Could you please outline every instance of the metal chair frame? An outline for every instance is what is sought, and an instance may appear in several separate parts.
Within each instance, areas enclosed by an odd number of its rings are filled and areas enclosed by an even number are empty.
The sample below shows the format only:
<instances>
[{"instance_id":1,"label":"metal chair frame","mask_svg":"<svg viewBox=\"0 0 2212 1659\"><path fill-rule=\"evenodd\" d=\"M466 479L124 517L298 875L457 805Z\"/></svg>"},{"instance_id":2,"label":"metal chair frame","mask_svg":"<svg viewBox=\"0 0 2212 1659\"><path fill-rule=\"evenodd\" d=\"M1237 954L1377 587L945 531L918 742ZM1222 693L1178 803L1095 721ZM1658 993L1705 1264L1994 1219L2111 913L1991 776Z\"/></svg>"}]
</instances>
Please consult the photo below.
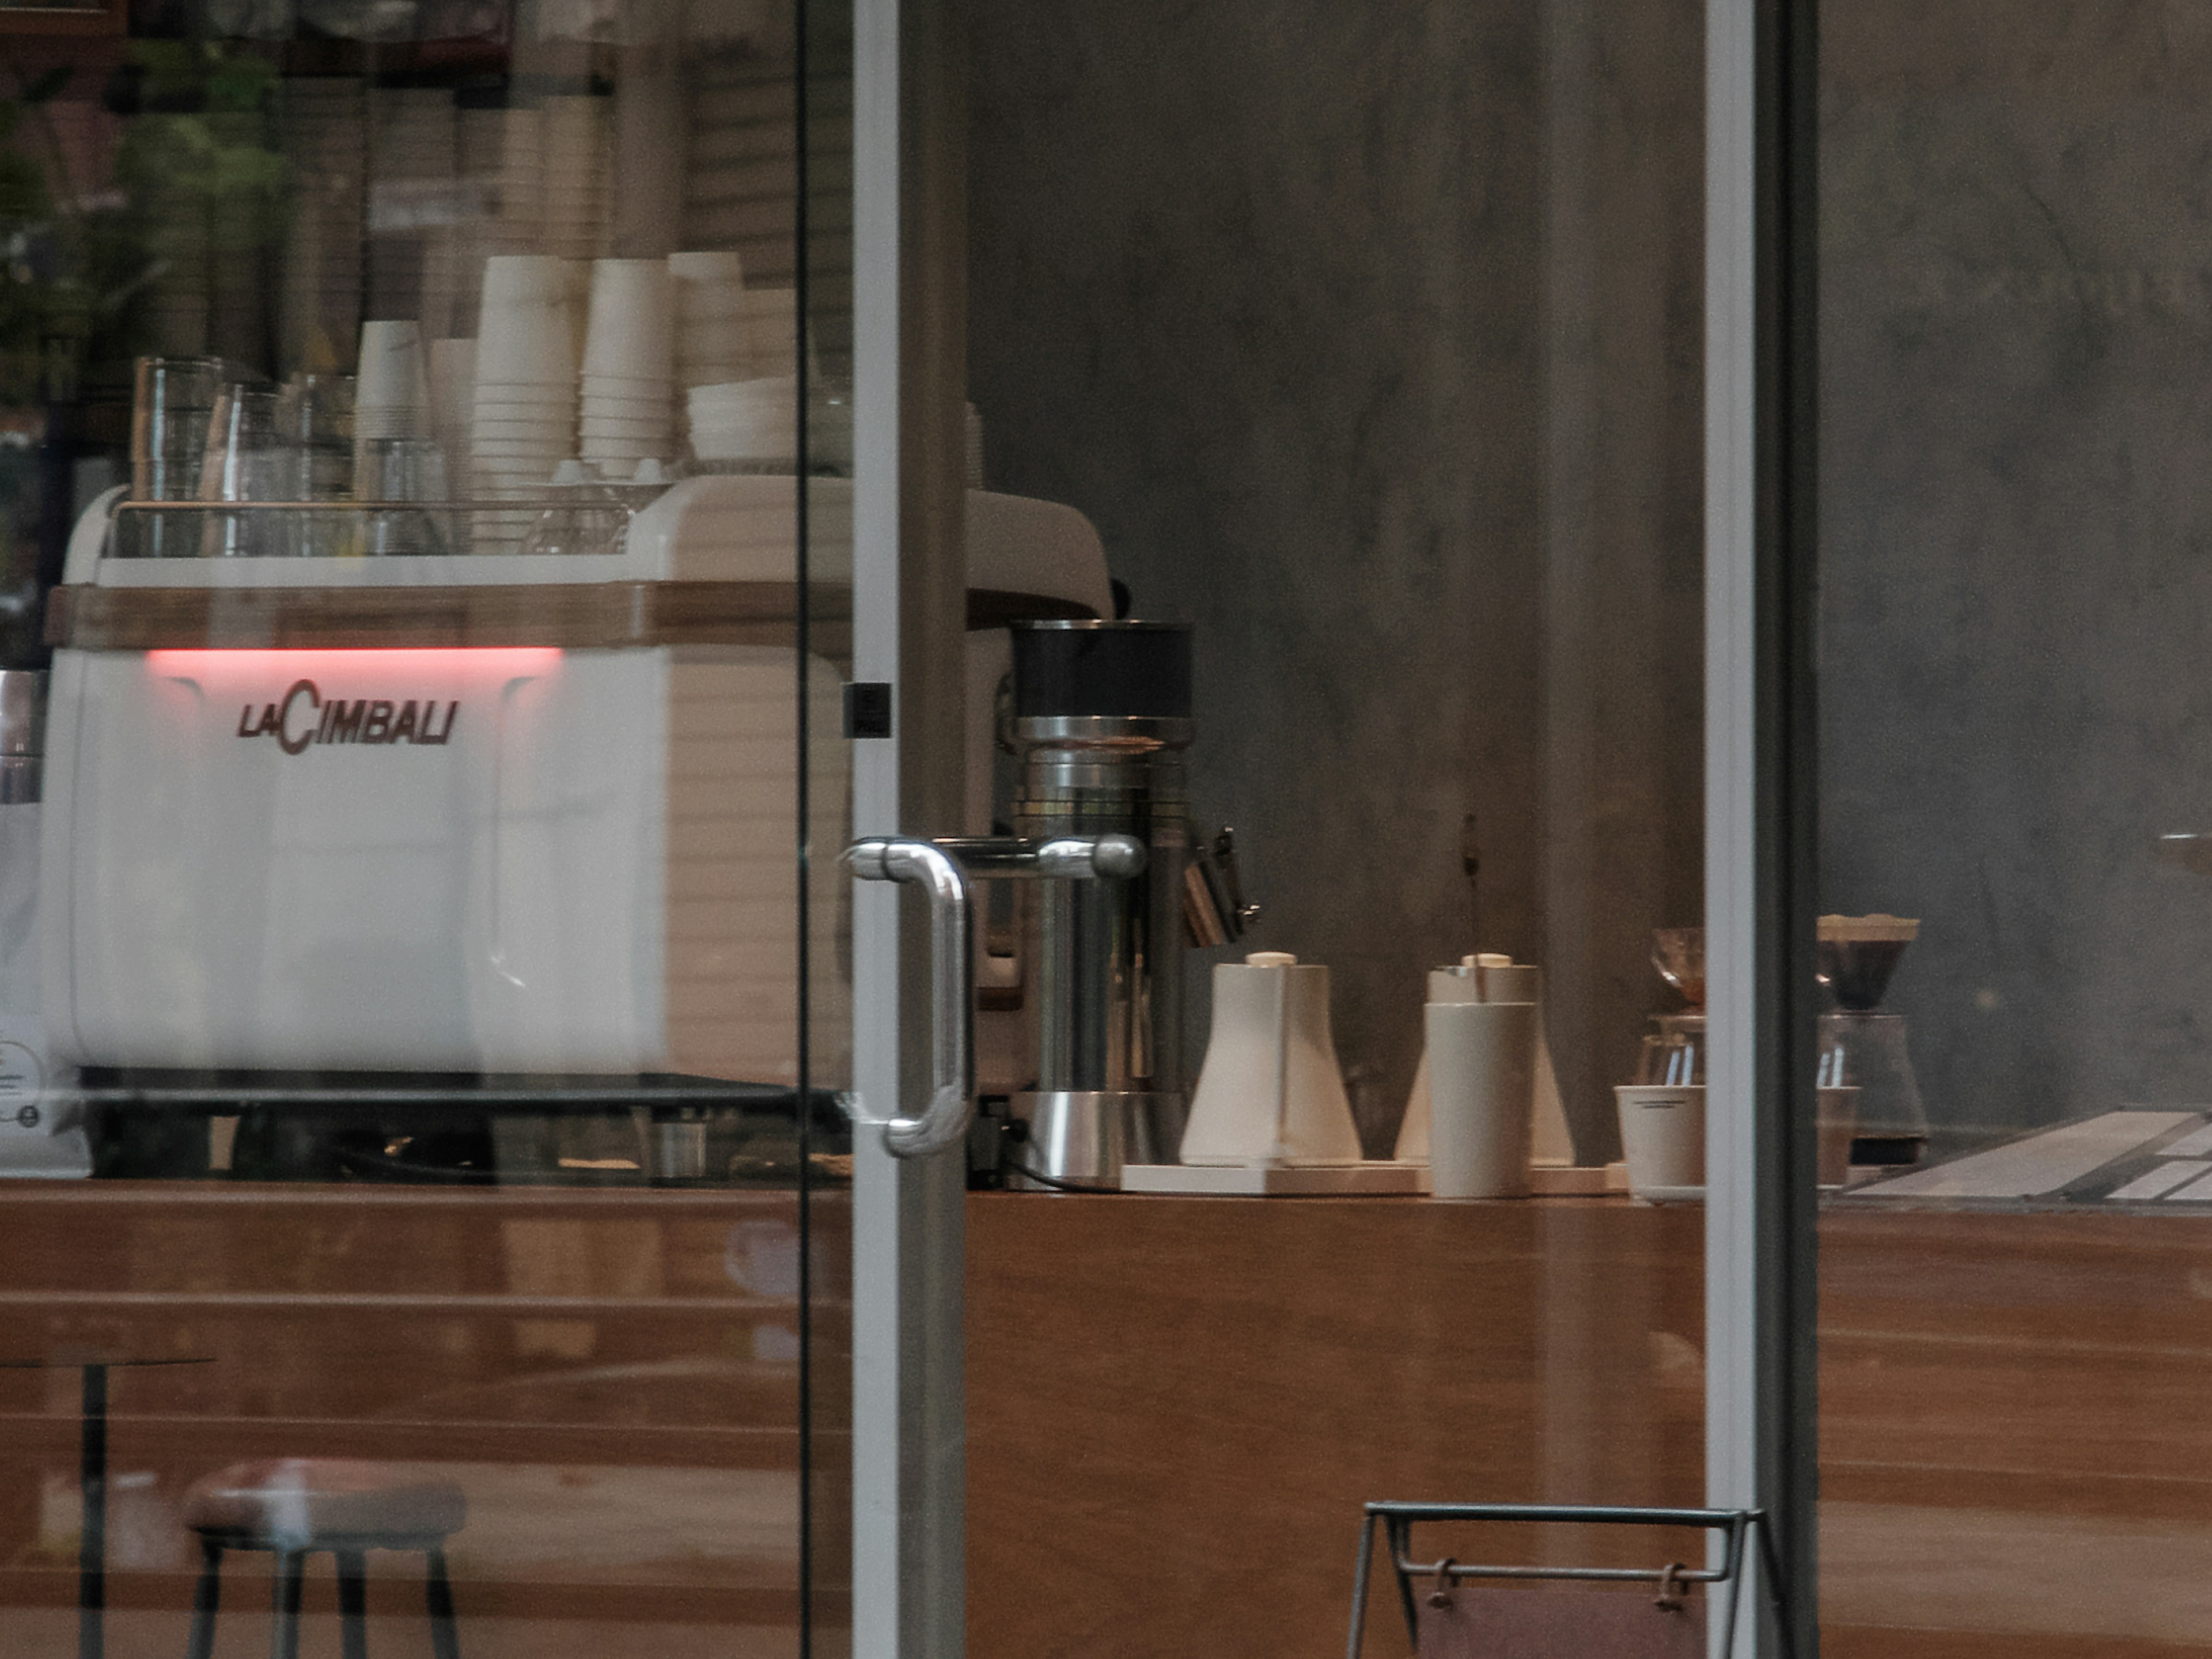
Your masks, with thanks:
<instances>
[{"instance_id":1,"label":"metal chair frame","mask_svg":"<svg viewBox=\"0 0 2212 1659\"><path fill-rule=\"evenodd\" d=\"M211 1659L221 1596L221 1566L224 1552L257 1551L273 1554L271 1659L297 1659L305 1562L309 1553L325 1553L334 1555L337 1571L343 1659L366 1659L366 1555L370 1549L422 1553L426 1559L425 1597L434 1659L459 1659L454 1611L444 1550L447 1534L402 1533L324 1534L300 1540L281 1539L260 1531L219 1528L197 1528L204 1561L196 1588L187 1649L188 1659Z\"/></svg>"},{"instance_id":2,"label":"metal chair frame","mask_svg":"<svg viewBox=\"0 0 2212 1659\"><path fill-rule=\"evenodd\" d=\"M1733 1644L1747 1542L1755 1534L1765 1580L1780 1626L1784 1659L1796 1659L1787 1594L1769 1520L1763 1510L1498 1504L1468 1504L1370 1502L1364 1508L1346 1659L1361 1659L1375 1530L1379 1521L1386 1530L1409 1639L1419 1644L1419 1619L1413 1583L1416 1578L1558 1580L1726 1585L1723 1624L1725 1643ZM1450 1559L1422 1564L1411 1559L1412 1531L1414 1524L1429 1521L1692 1527L1725 1536L1723 1559L1720 1566L1635 1568L1463 1565Z\"/></svg>"}]
</instances>

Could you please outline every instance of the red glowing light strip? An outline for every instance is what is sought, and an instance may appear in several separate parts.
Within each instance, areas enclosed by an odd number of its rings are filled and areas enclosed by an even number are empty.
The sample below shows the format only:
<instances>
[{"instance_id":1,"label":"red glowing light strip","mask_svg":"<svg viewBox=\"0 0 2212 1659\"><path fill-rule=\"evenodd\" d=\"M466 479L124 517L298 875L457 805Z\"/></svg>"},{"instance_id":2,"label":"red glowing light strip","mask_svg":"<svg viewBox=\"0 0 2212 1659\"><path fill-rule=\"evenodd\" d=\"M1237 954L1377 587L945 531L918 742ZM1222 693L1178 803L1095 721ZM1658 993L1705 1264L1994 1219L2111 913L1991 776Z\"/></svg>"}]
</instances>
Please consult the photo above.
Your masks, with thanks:
<instances>
[{"instance_id":1,"label":"red glowing light strip","mask_svg":"<svg viewBox=\"0 0 2212 1659\"><path fill-rule=\"evenodd\" d=\"M507 679L544 677L559 667L564 653L559 647L454 647L377 648L301 647L239 648L163 648L146 653L148 670L164 678L229 679L323 673L374 674L378 679L404 674Z\"/></svg>"}]
</instances>

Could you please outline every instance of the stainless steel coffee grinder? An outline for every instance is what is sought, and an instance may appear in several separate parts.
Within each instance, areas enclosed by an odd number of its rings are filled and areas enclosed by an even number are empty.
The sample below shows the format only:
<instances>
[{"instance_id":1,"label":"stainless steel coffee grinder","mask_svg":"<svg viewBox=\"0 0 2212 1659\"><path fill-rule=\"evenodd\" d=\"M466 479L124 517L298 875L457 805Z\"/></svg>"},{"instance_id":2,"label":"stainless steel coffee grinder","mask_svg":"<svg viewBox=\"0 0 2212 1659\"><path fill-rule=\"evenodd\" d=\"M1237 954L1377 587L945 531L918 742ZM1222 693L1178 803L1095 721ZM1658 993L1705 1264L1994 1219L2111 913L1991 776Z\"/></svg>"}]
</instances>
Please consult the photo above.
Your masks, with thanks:
<instances>
[{"instance_id":1,"label":"stainless steel coffee grinder","mask_svg":"<svg viewBox=\"0 0 2212 1659\"><path fill-rule=\"evenodd\" d=\"M1129 620L1034 622L1013 627L1012 731L1022 760L1013 828L1025 841L1125 833L1146 846L1144 871L1129 878L1039 884L1036 891L1036 1088L1012 1097L1009 1183L1018 1187L1117 1187L1124 1163L1174 1162L1187 1111L1182 1010L1187 905L1205 884L1194 881L1182 753L1193 739L1190 630L1183 624Z\"/></svg>"}]
</instances>

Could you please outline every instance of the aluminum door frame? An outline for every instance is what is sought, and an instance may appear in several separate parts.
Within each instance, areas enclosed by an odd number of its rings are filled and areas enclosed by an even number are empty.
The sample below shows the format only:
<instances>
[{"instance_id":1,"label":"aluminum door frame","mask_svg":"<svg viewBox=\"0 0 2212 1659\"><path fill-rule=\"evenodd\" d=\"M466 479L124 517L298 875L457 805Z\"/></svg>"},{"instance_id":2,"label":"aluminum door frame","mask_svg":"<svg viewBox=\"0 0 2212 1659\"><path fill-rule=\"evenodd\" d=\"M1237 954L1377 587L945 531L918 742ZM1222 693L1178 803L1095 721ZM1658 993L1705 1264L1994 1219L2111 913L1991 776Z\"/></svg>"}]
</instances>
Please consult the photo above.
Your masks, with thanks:
<instances>
[{"instance_id":1,"label":"aluminum door frame","mask_svg":"<svg viewBox=\"0 0 2212 1659\"><path fill-rule=\"evenodd\" d=\"M955 0L854 0L854 678L891 687L891 737L853 741L854 836L943 836L960 830L964 669L964 76ZM853 890L854 1139L853 1282L853 1653L863 1659L954 1659L964 1646L963 1150L909 1161L890 1155L878 1126L923 1097L929 1053L927 927L917 901L890 883L854 882Z\"/></svg>"},{"instance_id":2,"label":"aluminum door frame","mask_svg":"<svg viewBox=\"0 0 2212 1659\"><path fill-rule=\"evenodd\" d=\"M1814 614L1817 91L1815 0L1707 0L1705 264L1705 888L1709 1040L1705 1260L1706 1504L1760 1510L1770 1516L1790 1594L1788 1636L1764 1617L1743 1621L1729 1655L1716 1631L1714 1659L1759 1659L1785 1651L1809 1659L1817 1652L1816 1488L1816 1255L1813 1081L1814 881Z\"/></svg>"}]
</instances>

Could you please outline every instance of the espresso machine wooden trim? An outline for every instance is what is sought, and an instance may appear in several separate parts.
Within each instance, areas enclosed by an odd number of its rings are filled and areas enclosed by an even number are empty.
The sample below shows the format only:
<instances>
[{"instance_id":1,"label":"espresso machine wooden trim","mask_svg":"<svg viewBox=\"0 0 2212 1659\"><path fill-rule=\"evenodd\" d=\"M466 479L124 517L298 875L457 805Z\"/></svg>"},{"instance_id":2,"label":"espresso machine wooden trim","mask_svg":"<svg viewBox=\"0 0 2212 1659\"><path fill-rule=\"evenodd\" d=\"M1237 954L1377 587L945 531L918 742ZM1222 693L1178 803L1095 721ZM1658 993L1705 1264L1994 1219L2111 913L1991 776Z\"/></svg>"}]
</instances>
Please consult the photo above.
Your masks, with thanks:
<instances>
[{"instance_id":1,"label":"espresso machine wooden trim","mask_svg":"<svg viewBox=\"0 0 2212 1659\"><path fill-rule=\"evenodd\" d=\"M44 638L52 646L106 651L207 648L532 647L583 649L705 645L794 646L799 589L796 582L633 581L585 584L501 585L406 588L116 588L88 584L56 587L49 594ZM968 591L965 626L971 630L1004 626L1012 620L1089 617L1088 608L1056 598L993 589ZM808 587L809 641L817 654L842 661L851 655L852 595L843 584L816 583Z\"/></svg>"}]
</instances>

